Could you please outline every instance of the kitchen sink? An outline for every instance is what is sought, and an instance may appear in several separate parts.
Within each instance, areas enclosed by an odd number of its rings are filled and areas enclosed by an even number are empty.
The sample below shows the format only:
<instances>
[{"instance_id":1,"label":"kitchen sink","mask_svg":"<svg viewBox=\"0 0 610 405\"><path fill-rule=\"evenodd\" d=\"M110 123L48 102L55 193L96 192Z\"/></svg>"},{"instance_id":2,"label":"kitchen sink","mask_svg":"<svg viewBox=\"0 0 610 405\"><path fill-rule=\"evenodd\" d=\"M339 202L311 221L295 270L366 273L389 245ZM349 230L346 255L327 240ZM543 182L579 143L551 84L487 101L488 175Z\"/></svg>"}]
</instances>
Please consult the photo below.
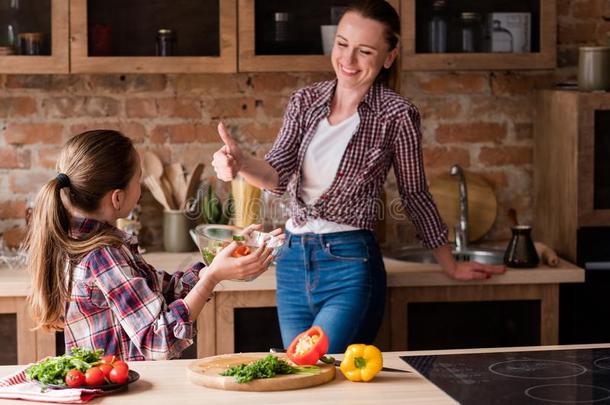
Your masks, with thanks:
<instances>
[{"instance_id":1,"label":"kitchen sink","mask_svg":"<svg viewBox=\"0 0 610 405\"><path fill-rule=\"evenodd\" d=\"M456 261L476 261L482 263L498 265L503 264L504 250L499 249L470 246L459 251L452 247L452 253ZM405 247L388 254L387 256L397 260L422 263L437 263L432 251L421 247Z\"/></svg>"}]
</instances>

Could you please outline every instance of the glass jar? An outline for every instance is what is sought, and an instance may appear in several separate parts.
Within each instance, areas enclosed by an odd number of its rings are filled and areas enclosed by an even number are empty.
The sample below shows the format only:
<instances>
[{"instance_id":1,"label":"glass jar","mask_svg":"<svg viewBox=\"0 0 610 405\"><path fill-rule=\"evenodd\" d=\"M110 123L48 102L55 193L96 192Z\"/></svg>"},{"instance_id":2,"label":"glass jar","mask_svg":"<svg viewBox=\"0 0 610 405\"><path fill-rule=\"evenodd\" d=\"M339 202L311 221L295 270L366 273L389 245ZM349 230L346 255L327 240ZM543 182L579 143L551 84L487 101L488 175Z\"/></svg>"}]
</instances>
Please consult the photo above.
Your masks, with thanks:
<instances>
[{"instance_id":1,"label":"glass jar","mask_svg":"<svg viewBox=\"0 0 610 405\"><path fill-rule=\"evenodd\" d=\"M446 12L446 0L435 0L432 6L432 14L426 28L427 30L427 36L426 40L427 46L427 51L431 53L447 53L447 36L448 20Z\"/></svg>"},{"instance_id":2,"label":"glass jar","mask_svg":"<svg viewBox=\"0 0 610 405\"><path fill-rule=\"evenodd\" d=\"M172 56L175 54L176 40L177 42L175 30L170 29L159 29L157 33L156 52L157 56Z\"/></svg>"},{"instance_id":3,"label":"glass jar","mask_svg":"<svg viewBox=\"0 0 610 405\"><path fill-rule=\"evenodd\" d=\"M286 42L290 40L290 32L289 25L291 17L290 13L286 12L274 12L274 42L281 43Z\"/></svg>"},{"instance_id":4,"label":"glass jar","mask_svg":"<svg viewBox=\"0 0 610 405\"><path fill-rule=\"evenodd\" d=\"M43 41L44 37L43 33L39 32L28 32L19 34L20 49L20 54L29 56L40 55L42 54Z\"/></svg>"},{"instance_id":5,"label":"glass jar","mask_svg":"<svg viewBox=\"0 0 610 405\"><path fill-rule=\"evenodd\" d=\"M482 29L481 20L481 16L479 13L471 12L463 12L460 14L459 25L459 31L457 52L467 53L480 52L481 50L481 33Z\"/></svg>"},{"instance_id":6,"label":"glass jar","mask_svg":"<svg viewBox=\"0 0 610 405\"><path fill-rule=\"evenodd\" d=\"M10 55L16 53L19 47L18 34L18 24L19 0L0 0L0 55Z\"/></svg>"}]
</instances>

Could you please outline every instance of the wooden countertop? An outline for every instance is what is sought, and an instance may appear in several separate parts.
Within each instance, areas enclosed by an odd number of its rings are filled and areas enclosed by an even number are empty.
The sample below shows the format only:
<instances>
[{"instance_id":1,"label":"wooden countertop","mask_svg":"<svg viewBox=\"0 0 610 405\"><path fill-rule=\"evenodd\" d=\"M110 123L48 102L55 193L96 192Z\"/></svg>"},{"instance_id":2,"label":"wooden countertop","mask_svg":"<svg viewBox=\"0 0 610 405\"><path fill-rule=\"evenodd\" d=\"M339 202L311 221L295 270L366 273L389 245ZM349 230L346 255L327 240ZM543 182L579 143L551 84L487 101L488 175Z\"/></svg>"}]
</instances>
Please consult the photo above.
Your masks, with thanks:
<instances>
[{"instance_id":1,"label":"wooden countertop","mask_svg":"<svg viewBox=\"0 0 610 405\"><path fill-rule=\"evenodd\" d=\"M578 283L584 281L584 270L562 259L558 267L552 268L545 265L541 265L534 269L508 269L505 275L493 277L488 280L464 282L450 279L437 264L426 264L411 262L404 262L388 258L383 258L388 275L387 282L389 287L445 286L472 285L546 284L567 283ZM190 264L200 260L199 252L177 253L156 252L144 254L145 259L156 267L171 272L179 269L183 269ZM28 275L25 269L12 270L0 266L0 297L27 296L28 288ZM217 286L216 291L260 291L276 289L275 272L273 267L252 282L224 281Z\"/></svg>"},{"instance_id":2,"label":"wooden countertop","mask_svg":"<svg viewBox=\"0 0 610 405\"><path fill-rule=\"evenodd\" d=\"M140 380L129 387L127 391L91 400L91 404L139 405L144 404L150 405L171 403L182 404L207 403L220 404L246 403L251 404L315 404L370 404L383 402L385 404L457 404L454 400L434 385L416 373L405 374L399 373L381 373L370 383L353 383L346 380L339 371L334 381L321 386L291 391L265 392L240 392L216 390L192 384L186 379L186 367L192 360L132 362L131 367L141 375ZM561 350L585 348L609 348L610 344L591 345L547 346L508 348L405 352L384 352L384 366L413 370L400 359L399 355L428 355L469 353L546 350ZM1 366L0 378L17 370L17 366ZM2 404L23 404L23 401L9 400L2 400Z\"/></svg>"}]
</instances>

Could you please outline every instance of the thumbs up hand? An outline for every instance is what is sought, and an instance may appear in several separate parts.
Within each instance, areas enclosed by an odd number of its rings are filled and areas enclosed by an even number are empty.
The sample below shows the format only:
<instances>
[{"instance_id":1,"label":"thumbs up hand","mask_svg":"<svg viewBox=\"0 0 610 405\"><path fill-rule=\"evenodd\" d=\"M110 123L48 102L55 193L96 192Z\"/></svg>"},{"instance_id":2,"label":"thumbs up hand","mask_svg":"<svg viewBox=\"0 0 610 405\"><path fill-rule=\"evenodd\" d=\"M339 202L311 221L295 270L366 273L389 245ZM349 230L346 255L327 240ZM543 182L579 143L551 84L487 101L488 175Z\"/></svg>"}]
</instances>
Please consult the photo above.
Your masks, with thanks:
<instances>
[{"instance_id":1,"label":"thumbs up hand","mask_svg":"<svg viewBox=\"0 0 610 405\"><path fill-rule=\"evenodd\" d=\"M242 168L244 157L239 147L222 122L220 122L218 126L218 130L220 137L224 143L224 146L214 153L212 163L214 169L218 178L224 181L230 181L234 179Z\"/></svg>"}]
</instances>

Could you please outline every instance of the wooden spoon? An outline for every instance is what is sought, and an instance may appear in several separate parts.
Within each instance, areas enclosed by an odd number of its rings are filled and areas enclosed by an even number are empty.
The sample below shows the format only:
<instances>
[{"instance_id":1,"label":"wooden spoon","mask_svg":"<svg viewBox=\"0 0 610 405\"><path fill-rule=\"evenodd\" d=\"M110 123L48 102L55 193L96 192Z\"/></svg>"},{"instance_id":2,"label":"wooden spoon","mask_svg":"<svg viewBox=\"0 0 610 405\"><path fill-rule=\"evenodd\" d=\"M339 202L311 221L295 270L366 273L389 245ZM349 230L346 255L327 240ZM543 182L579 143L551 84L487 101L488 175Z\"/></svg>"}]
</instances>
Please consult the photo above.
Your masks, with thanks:
<instances>
[{"instance_id":1,"label":"wooden spoon","mask_svg":"<svg viewBox=\"0 0 610 405\"><path fill-rule=\"evenodd\" d=\"M172 190L172 194L176 202L178 207L182 207L184 203L186 191L186 183L182 166L180 163L174 163L165 167L166 175L171 185Z\"/></svg>"},{"instance_id":2,"label":"wooden spoon","mask_svg":"<svg viewBox=\"0 0 610 405\"><path fill-rule=\"evenodd\" d=\"M165 174L159 179L160 181L160 185L163 192L169 205L172 209L177 209L179 208L177 204L173 195L172 188L171 184Z\"/></svg>"},{"instance_id":3,"label":"wooden spoon","mask_svg":"<svg viewBox=\"0 0 610 405\"><path fill-rule=\"evenodd\" d=\"M142 159L143 177L152 176L157 179L161 177L163 173L163 165L159 157L154 153L150 151L143 152Z\"/></svg>"},{"instance_id":4,"label":"wooden spoon","mask_svg":"<svg viewBox=\"0 0 610 405\"><path fill-rule=\"evenodd\" d=\"M170 210L171 208L159 183L157 179L151 175L148 175L144 180L145 185L147 186L153 196L165 209Z\"/></svg>"},{"instance_id":5,"label":"wooden spoon","mask_svg":"<svg viewBox=\"0 0 610 405\"><path fill-rule=\"evenodd\" d=\"M204 166L203 164L199 163L195 168L191 174L188 179L187 184L184 201L182 207L184 209L186 209L186 204L195 194L197 190L199 185L202 172L203 172Z\"/></svg>"}]
</instances>

